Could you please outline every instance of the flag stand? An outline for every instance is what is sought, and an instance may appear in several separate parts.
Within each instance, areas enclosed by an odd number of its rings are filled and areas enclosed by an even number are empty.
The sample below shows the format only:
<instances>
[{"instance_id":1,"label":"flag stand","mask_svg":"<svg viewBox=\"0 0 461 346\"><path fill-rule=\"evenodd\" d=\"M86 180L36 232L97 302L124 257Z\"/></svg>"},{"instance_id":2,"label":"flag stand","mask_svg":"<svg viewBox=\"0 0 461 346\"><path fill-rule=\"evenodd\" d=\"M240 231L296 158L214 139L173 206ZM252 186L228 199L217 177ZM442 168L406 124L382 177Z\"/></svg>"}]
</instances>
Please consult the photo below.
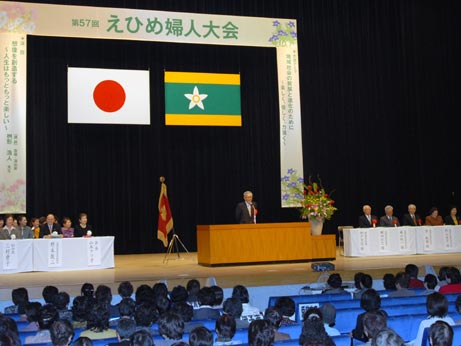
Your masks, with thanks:
<instances>
[{"instance_id":1,"label":"flag stand","mask_svg":"<svg viewBox=\"0 0 461 346\"><path fill-rule=\"evenodd\" d=\"M175 232L175 230L173 226L172 231L173 235L169 243L167 251L164 258L163 263L168 262L167 258L173 251L173 246L177 254L177 260L181 259L179 249L178 243L180 244L185 251L189 254L189 252L180 238Z\"/></svg>"}]
</instances>

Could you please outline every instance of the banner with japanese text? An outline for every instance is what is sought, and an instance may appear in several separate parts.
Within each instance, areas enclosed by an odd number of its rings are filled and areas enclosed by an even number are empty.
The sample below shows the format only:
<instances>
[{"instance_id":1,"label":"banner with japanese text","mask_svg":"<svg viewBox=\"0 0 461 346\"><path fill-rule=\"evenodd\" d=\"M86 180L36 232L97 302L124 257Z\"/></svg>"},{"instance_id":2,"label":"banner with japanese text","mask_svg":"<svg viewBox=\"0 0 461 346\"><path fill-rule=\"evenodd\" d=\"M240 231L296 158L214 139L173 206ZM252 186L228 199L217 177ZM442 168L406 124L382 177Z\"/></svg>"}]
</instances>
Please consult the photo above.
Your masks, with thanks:
<instances>
[{"instance_id":1,"label":"banner with japanese text","mask_svg":"<svg viewBox=\"0 0 461 346\"><path fill-rule=\"evenodd\" d=\"M0 143L0 214L11 213L24 213L26 209L26 70L27 66L26 55L26 34L6 34L2 33L0 43L0 63L1 69L0 82L1 88Z\"/></svg>"},{"instance_id":2,"label":"banner with japanese text","mask_svg":"<svg viewBox=\"0 0 461 346\"><path fill-rule=\"evenodd\" d=\"M277 59L279 98L280 105L279 114L280 119L281 171L281 203L283 208L288 206L283 182L288 172L295 172L299 177L303 177L300 101L296 20L286 19L218 15L129 9L41 4L0 1L0 34L2 43L5 33L9 33L80 38L134 40L180 43L260 47L274 47L277 51ZM26 76L24 72L22 83L26 84ZM25 138L18 138L23 143L25 146ZM242 113L242 122L246 121ZM4 180L2 171L1 181Z\"/></svg>"}]
</instances>

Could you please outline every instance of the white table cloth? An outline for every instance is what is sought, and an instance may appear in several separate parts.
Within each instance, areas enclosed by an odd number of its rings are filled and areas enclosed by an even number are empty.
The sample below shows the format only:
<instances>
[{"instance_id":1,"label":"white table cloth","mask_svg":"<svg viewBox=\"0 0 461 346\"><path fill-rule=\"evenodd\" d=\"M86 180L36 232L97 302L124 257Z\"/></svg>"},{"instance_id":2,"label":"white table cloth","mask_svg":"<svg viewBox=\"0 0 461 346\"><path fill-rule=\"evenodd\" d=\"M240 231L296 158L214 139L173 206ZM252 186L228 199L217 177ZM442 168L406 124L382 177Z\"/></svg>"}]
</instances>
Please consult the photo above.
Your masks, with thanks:
<instances>
[{"instance_id":1,"label":"white table cloth","mask_svg":"<svg viewBox=\"0 0 461 346\"><path fill-rule=\"evenodd\" d=\"M33 240L0 240L0 274L6 274L33 271Z\"/></svg>"}]
</instances>

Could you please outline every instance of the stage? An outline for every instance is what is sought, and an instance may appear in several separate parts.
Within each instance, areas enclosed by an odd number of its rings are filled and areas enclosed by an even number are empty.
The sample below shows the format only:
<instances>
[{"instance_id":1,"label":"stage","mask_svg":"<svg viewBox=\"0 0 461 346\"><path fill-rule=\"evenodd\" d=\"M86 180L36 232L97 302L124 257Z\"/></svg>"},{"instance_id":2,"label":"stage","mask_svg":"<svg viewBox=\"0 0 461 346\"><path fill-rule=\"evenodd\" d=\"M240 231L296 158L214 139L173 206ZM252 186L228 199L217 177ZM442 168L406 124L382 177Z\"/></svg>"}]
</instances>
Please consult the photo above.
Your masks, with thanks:
<instances>
[{"instance_id":1,"label":"stage","mask_svg":"<svg viewBox=\"0 0 461 346\"><path fill-rule=\"evenodd\" d=\"M123 281L131 281L135 287L144 283L151 284L165 279L170 289L178 284L185 285L189 279L198 278L204 286L210 277L215 278L218 285L224 288L232 287L236 284L242 284L249 287L257 286L301 284L316 281L320 273L312 272L310 263L294 263L213 267L198 266L197 253L181 253L179 260L176 254L169 255L167 263L163 263L165 254L115 255L115 269L54 272L36 272L0 275L0 300L11 300L11 289L22 286L27 288L31 299L41 297L41 291L45 285L54 285L72 295L78 295L82 283L91 281L94 285L103 284L110 286L115 294L119 283ZM341 248L337 248L336 260L332 261L336 267L335 272L339 272L345 281L353 279L354 274L358 271L363 271L371 274L375 279L380 278L387 272L396 273L402 270L406 264L413 263L421 267L425 265L431 265L437 268L444 265L451 265L455 266L461 263L461 253L448 254L415 255L379 257L343 257ZM421 268L420 275L424 276L424 270Z\"/></svg>"}]
</instances>

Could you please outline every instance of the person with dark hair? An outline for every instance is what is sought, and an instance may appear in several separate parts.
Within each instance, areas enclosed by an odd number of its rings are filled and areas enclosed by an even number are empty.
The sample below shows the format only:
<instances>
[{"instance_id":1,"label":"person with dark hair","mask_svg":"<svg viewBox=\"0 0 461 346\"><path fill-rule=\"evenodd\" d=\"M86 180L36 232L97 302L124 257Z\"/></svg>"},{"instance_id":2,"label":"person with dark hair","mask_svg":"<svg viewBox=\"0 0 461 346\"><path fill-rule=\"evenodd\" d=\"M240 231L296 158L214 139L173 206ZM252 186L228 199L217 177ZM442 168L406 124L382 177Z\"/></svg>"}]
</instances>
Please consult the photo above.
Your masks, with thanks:
<instances>
[{"instance_id":1,"label":"person with dark hair","mask_svg":"<svg viewBox=\"0 0 461 346\"><path fill-rule=\"evenodd\" d=\"M63 217L61 224L61 230L64 238L70 238L74 237L74 228L70 227L72 226L72 222L70 218L68 217Z\"/></svg>"},{"instance_id":2,"label":"person with dark hair","mask_svg":"<svg viewBox=\"0 0 461 346\"><path fill-rule=\"evenodd\" d=\"M244 329L248 328L249 324L248 320L243 320L240 318L243 311L242 303L241 302L239 298L232 298L232 297L225 300L223 305L223 309L224 313L228 314L233 317L236 322L236 328L239 329Z\"/></svg>"},{"instance_id":3,"label":"person with dark hair","mask_svg":"<svg viewBox=\"0 0 461 346\"><path fill-rule=\"evenodd\" d=\"M20 342L19 338L9 331L6 332L1 334L0 335L0 346L20 346ZM17 339L16 341L14 340Z\"/></svg>"},{"instance_id":4,"label":"person with dark hair","mask_svg":"<svg viewBox=\"0 0 461 346\"><path fill-rule=\"evenodd\" d=\"M387 327L387 316L381 311L377 311L375 312L367 312L364 316L363 321L364 329L364 333L368 338L368 342L364 345L371 345L372 341L380 331Z\"/></svg>"},{"instance_id":5,"label":"person with dark hair","mask_svg":"<svg viewBox=\"0 0 461 346\"><path fill-rule=\"evenodd\" d=\"M72 344L72 346L93 346L93 343L91 339L87 337L78 337Z\"/></svg>"},{"instance_id":6,"label":"person with dark hair","mask_svg":"<svg viewBox=\"0 0 461 346\"><path fill-rule=\"evenodd\" d=\"M360 299L362 294L367 290L371 288L372 288L373 282L371 275L363 273L362 274L360 278L360 290L354 292L354 299Z\"/></svg>"},{"instance_id":7,"label":"person with dark hair","mask_svg":"<svg viewBox=\"0 0 461 346\"><path fill-rule=\"evenodd\" d=\"M450 325L454 325L454 321L451 317L447 316L448 308L448 301L446 297L440 293L436 292L427 296L426 305L427 311L429 316L424 320L420 323L416 339L414 341L413 345L421 345L424 329L429 327L435 322L440 320L445 322Z\"/></svg>"},{"instance_id":8,"label":"person with dark hair","mask_svg":"<svg viewBox=\"0 0 461 346\"><path fill-rule=\"evenodd\" d=\"M0 335L4 335L7 336L5 342L11 342L12 345L16 346L20 346L21 343L20 343L18 330L16 322L11 318L7 316L0 313Z\"/></svg>"},{"instance_id":9,"label":"person with dark hair","mask_svg":"<svg viewBox=\"0 0 461 346\"><path fill-rule=\"evenodd\" d=\"M171 302L168 297L161 295L157 296L156 296L154 301L155 303L154 305L156 306L159 313L160 314L162 314L170 310L171 304Z\"/></svg>"},{"instance_id":10,"label":"person with dark hair","mask_svg":"<svg viewBox=\"0 0 461 346\"><path fill-rule=\"evenodd\" d=\"M435 275L431 274L427 274L424 279L424 283L425 291L421 292L420 295L428 295L435 292L435 289L437 285L437 278Z\"/></svg>"},{"instance_id":11,"label":"person with dark hair","mask_svg":"<svg viewBox=\"0 0 461 346\"><path fill-rule=\"evenodd\" d=\"M21 329L21 331L38 331L39 327L38 322L40 314L41 303L37 302L30 302L30 303L26 305L25 310L26 316L29 323L29 324Z\"/></svg>"},{"instance_id":12,"label":"person with dark hair","mask_svg":"<svg viewBox=\"0 0 461 346\"><path fill-rule=\"evenodd\" d=\"M61 238L63 237L60 225L57 222L56 217L52 214L48 214L46 217L46 222L40 226L40 232L39 237L42 238L50 238L57 237Z\"/></svg>"},{"instance_id":13,"label":"person with dark hair","mask_svg":"<svg viewBox=\"0 0 461 346\"><path fill-rule=\"evenodd\" d=\"M135 301L137 305L144 303L155 304L155 301L156 297L152 289L149 285L143 284L137 287L135 294Z\"/></svg>"},{"instance_id":14,"label":"person with dark hair","mask_svg":"<svg viewBox=\"0 0 461 346\"><path fill-rule=\"evenodd\" d=\"M342 279L339 273L334 273L329 276L327 281L328 287L321 293L326 294L346 294L347 292L341 287L342 285Z\"/></svg>"},{"instance_id":15,"label":"person with dark hair","mask_svg":"<svg viewBox=\"0 0 461 346\"><path fill-rule=\"evenodd\" d=\"M158 321L158 331L160 335L165 339L163 340L156 341L156 346L169 346L177 341L182 339L184 330L184 322L181 316L177 314L170 312L166 312L165 314L161 315Z\"/></svg>"},{"instance_id":16,"label":"person with dark hair","mask_svg":"<svg viewBox=\"0 0 461 346\"><path fill-rule=\"evenodd\" d=\"M112 293L110 287L109 287L105 285L99 285L96 289L95 294L95 298L97 302L102 304L106 304L109 311L110 317L117 317L118 315L118 307L115 305L111 305L112 299Z\"/></svg>"},{"instance_id":17,"label":"person with dark hair","mask_svg":"<svg viewBox=\"0 0 461 346\"><path fill-rule=\"evenodd\" d=\"M31 229L27 224L28 221L26 216L21 214L18 218L18 226L17 231L19 238L17 239L32 239L34 238L34 234Z\"/></svg>"},{"instance_id":18,"label":"person with dark hair","mask_svg":"<svg viewBox=\"0 0 461 346\"><path fill-rule=\"evenodd\" d=\"M25 307L29 302L29 298L27 289L23 287L13 289L11 294L12 296L13 305L5 308L4 311L5 314L17 314L24 315L25 313Z\"/></svg>"},{"instance_id":19,"label":"person with dark hair","mask_svg":"<svg viewBox=\"0 0 461 346\"><path fill-rule=\"evenodd\" d=\"M310 307L304 312L303 319L303 324L301 334L299 338L299 344L303 345L307 342L317 342L325 346L334 346L334 342L332 340L328 335L324 328L323 317L320 309L316 307Z\"/></svg>"},{"instance_id":20,"label":"person with dark hair","mask_svg":"<svg viewBox=\"0 0 461 346\"><path fill-rule=\"evenodd\" d=\"M184 322L184 333L190 333L195 327L202 326L202 324L198 323L192 322L194 310L191 305L190 305L186 302L180 302L178 303L177 303L172 307L170 311L177 314L182 317L182 318Z\"/></svg>"},{"instance_id":21,"label":"person with dark hair","mask_svg":"<svg viewBox=\"0 0 461 346\"><path fill-rule=\"evenodd\" d=\"M290 339L290 335L286 333L284 333L278 332L282 319L282 317L278 309L274 307L268 307L265 312L264 317L265 320L269 321L270 324L274 330L274 341L279 341L288 340Z\"/></svg>"},{"instance_id":22,"label":"person with dark hair","mask_svg":"<svg viewBox=\"0 0 461 346\"><path fill-rule=\"evenodd\" d=\"M134 291L133 285L128 281L123 281L125 282L121 282L118 287L118 293L122 299L125 298L131 298L132 295Z\"/></svg>"},{"instance_id":23,"label":"person with dark hair","mask_svg":"<svg viewBox=\"0 0 461 346\"><path fill-rule=\"evenodd\" d=\"M89 312L87 316L87 329L82 332L79 336L84 336L88 337L93 340L99 339L114 338L116 337L116 331L112 329L109 329L109 311L107 306L108 305L101 301L99 301L90 307Z\"/></svg>"},{"instance_id":24,"label":"person with dark hair","mask_svg":"<svg viewBox=\"0 0 461 346\"><path fill-rule=\"evenodd\" d=\"M394 290L398 289L396 287L395 277L394 275L390 273L386 273L383 277L383 285L386 290Z\"/></svg>"},{"instance_id":25,"label":"person with dark hair","mask_svg":"<svg viewBox=\"0 0 461 346\"><path fill-rule=\"evenodd\" d=\"M367 342L368 338L364 331L363 320L364 317L367 312L381 312L388 316L384 311L380 310L381 306L381 299L377 291L373 289L369 289L363 293L360 302L360 306L365 312L358 315L357 317L356 324L355 328L351 331L351 337L352 337L363 342Z\"/></svg>"},{"instance_id":26,"label":"person with dark hair","mask_svg":"<svg viewBox=\"0 0 461 346\"><path fill-rule=\"evenodd\" d=\"M249 302L250 299L248 291L246 287L242 285L238 285L233 288L232 295L233 298L237 298L241 301L243 310L240 319L250 321L257 319L262 319L262 314L260 310L256 307L252 306Z\"/></svg>"},{"instance_id":27,"label":"person with dark hair","mask_svg":"<svg viewBox=\"0 0 461 346\"><path fill-rule=\"evenodd\" d=\"M201 287L200 288L200 283L199 281L195 279L190 279L192 280L189 280L186 286L186 287L188 294L187 302L194 308L198 308L199 307L198 300L198 293Z\"/></svg>"},{"instance_id":28,"label":"person with dark hair","mask_svg":"<svg viewBox=\"0 0 461 346\"><path fill-rule=\"evenodd\" d=\"M275 304L275 308L279 311L282 317L281 321L280 326L284 326L297 324L295 320L290 319L292 316L294 319L295 309L295 303L292 298L288 297L279 297L276 302Z\"/></svg>"},{"instance_id":29,"label":"person with dark hair","mask_svg":"<svg viewBox=\"0 0 461 346\"><path fill-rule=\"evenodd\" d=\"M270 322L266 320L255 320L250 323L248 330L248 346L274 346L274 330Z\"/></svg>"},{"instance_id":30,"label":"person with dark hair","mask_svg":"<svg viewBox=\"0 0 461 346\"><path fill-rule=\"evenodd\" d=\"M153 333L153 330L151 328L152 324L157 321L158 317L157 311L154 306L147 303L142 303L136 307L134 318L136 323L137 329L138 330L144 329L150 333Z\"/></svg>"},{"instance_id":31,"label":"person with dark hair","mask_svg":"<svg viewBox=\"0 0 461 346\"><path fill-rule=\"evenodd\" d=\"M448 284L447 279L447 272L449 269L449 267L447 266L442 266L444 267L440 267L438 275L438 286L440 287L444 286Z\"/></svg>"},{"instance_id":32,"label":"person with dark hair","mask_svg":"<svg viewBox=\"0 0 461 346\"><path fill-rule=\"evenodd\" d=\"M214 344L216 346L231 345L240 344L244 342L239 340L232 341L236 331L236 324L235 319L231 316L227 314L223 314L217 319L215 327L217 337Z\"/></svg>"},{"instance_id":33,"label":"person with dark hair","mask_svg":"<svg viewBox=\"0 0 461 346\"><path fill-rule=\"evenodd\" d=\"M388 297L400 297L413 296L417 293L413 290L409 290L408 288L409 284L409 280L410 278L408 274L404 272L400 272L395 275L396 282L396 286L397 290L396 291L389 294Z\"/></svg>"},{"instance_id":34,"label":"person with dark hair","mask_svg":"<svg viewBox=\"0 0 461 346\"><path fill-rule=\"evenodd\" d=\"M80 213L78 219L78 221L74 228L74 237L82 237L90 235L94 235L94 231L92 226L88 224L88 215L85 213Z\"/></svg>"},{"instance_id":35,"label":"person with dark hair","mask_svg":"<svg viewBox=\"0 0 461 346\"><path fill-rule=\"evenodd\" d=\"M457 311L461 316L461 295L458 295L455 301L456 312ZM457 324L461 324L461 320L460 320L455 323Z\"/></svg>"},{"instance_id":36,"label":"person with dark hair","mask_svg":"<svg viewBox=\"0 0 461 346\"><path fill-rule=\"evenodd\" d=\"M362 289L361 283L361 279L364 274L363 272L358 272L354 274L354 285L356 289L356 291L358 291Z\"/></svg>"},{"instance_id":37,"label":"person with dark hair","mask_svg":"<svg viewBox=\"0 0 461 346\"><path fill-rule=\"evenodd\" d=\"M154 346L154 342L152 337L147 331L143 330L139 330L132 334L130 338L131 344L133 346ZM157 341L155 345L159 345L160 346L158 342Z\"/></svg>"},{"instance_id":38,"label":"person with dark hair","mask_svg":"<svg viewBox=\"0 0 461 346\"><path fill-rule=\"evenodd\" d=\"M340 333L336 328L332 328L335 326L336 312L336 308L330 303L325 303L321 306L320 310L322 314L324 326L325 330L329 336L336 336L340 335Z\"/></svg>"},{"instance_id":39,"label":"person with dark hair","mask_svg":"<svg viewBox=\"0 0 461 346\"><path fill-rule=\"evenodd\" d=\"M93 284L89 283L84 283L81 288L81 295L92 299L94 296L94 288Z\"/></svg>"},{"instance_id":40,"label":"person with dark hair","mask_svg":"<svg viewBox=\"0 0 461 346\"><path fill-rule=\"evenodd\" d=\"M120 318L133 318L135 313L136 305L135 301L131 298L127 297L122 299L118 305L119 312Z\"/></svg>"},{"instance_id":41,"label":"person with dark hair","mask_svg":"<svg viewBox=\"0 0 461 346\"><path fill-rule=\"evenodd\" d=\"M454 335L453 329L450 325L443 321L437 321L431 325L429 331L429 344L432 346L451 346L453 342L453 333Z\"/></svg>"},{"instance_id":42,"label":"person with dark hair","mask_svg":"<svg viewBox=\"0 0 461 346\"><path fill-rule=\"evenodd\" d=\"M213 336L212 332L202 325L201 327L197 327L192 330L189 336L189 346L212 346L213 344Z\"/></svg>"},{"instance_id":43,"label":"person with dark hair","mask_svg":"<svg viewBox=\"0 0 461 346\"><path fill-rule=\"evenodd\" d=\"M186 302L188 298L188 294L186 288L183 286L179 285L174 287L170 294L170 298L172 303L174 304L184 302Z\"/></svg>"},{"instance_id":44,"label":"person with dark hair","mask_svg":"<svg viewBox=\"0 0 461 346\"><path fill-rule=\"evenodd\" d=\"M9 214L5 216L5 226L3 226L0 230L0 240L6 240L15 239L19 238L18 230L14 227L14 219L13 215Z\"/></svg>"},{"instance_id":45,"label":"person with dark hair","mask_svg":"<svg viewBox=\"0 0 461 346\"><path fill-rule=\"evenodd\" d=\"M74 332L73 328L71 324L68 320L57 320L51 325L50 330L50 334L51 340L54 346L67 346L71 343L74 336Z\"/></svg>"},{"instance_id":46,"label":"person with dark hair","mask_svg":"<svg viewBox=\"0 0 461 346\"><path fill-rule=\"evenodd\" d=\"M442 218L439 214L438 209L437 207L433 207L429 210L429 214L425 219L425 225L428 226L441 226L445 223L444 222Z\"/></svg>"},{"instance_id":47,"label":"person with dark hair","mask_svg":"<svg viewBox=\"0 0 461 346\"><path fill-rule=\"evenodd\" d=\"M212 306L215 300L215 295L213 291L210 287L204 287L200 289L198 296L199 308L194 310L194 319L217 319L220 314L218 310L212 308Z\"/></svg>"},{"instance_id":48,"label":"person with dark hair","mask_svg":"<svg viewBox=\"0 0 461 346\"><path fill-rule=\"evenodd\" d=\"M42 295L44 300L46 304L54 304L54 301L55 297L59 292L58 288L54 286L52 286L48 285L50 286L45 286L42 291Z\"/></svg>"},{"instance_id":49,"label":"person with dark hair","mask_svg":"<svg viewBox=\"0 0 461 346\"><path fill-rule=\"evenodd\" d=\"M119 321L116 328L116 332L118 341L117 343L109 343L108 346L114 346L119 345L130 346L131 342L130 338L136 331L136 322L131 319L123 318L119 320Z\"/></svg>"},{"instance_id":50,"label":"person with dark hair","mask_svg":"<svg viewBox=\"0 0 461 346\"><path fill-rule=\"evenodd\" d=\"M154 294L157 298L159 296L168 297L168 289L165 283L161 282L158 282L154 284L152 288Z\"/></svg>"},{"instance_id":51,"label":"person with dark hair","mask_svg":"<svg viewBox=\"0 0 461 346\"><path fill-rule=\"evenodd\" d=\"M72 312L68 310L68 305L70 301L70 298L68 293L64 292L60 292L55 296L54 301L55 306L57 309L59 314L59 318L61 319L65 319L71 321L72 319Z\"/></svg>"},{"instance_id":52,"label":"person with dark hair","mask_svg":"<svg viewBox=\"0 0 461 346\"><path fill-rule=\"evenodd\" d=\"M87 324L86 320L89 308L88 299L87 297L83 296L78 296L73 299L73 304L71 309L72 315L72 324L75 329L79 328L86 328Z\"/></svg>"},{"instance_id":53,"label":"person with dark hair","mask_svg":"<svg viewBox=\"0 0 461 346\"><path fill-rule=\"evenodd\" d=\"M372 341L371 345L374 346L405 346L405 343L403 339L393 330L389 328L385 328L379 332Z\"/></svg>"},{"instance_id":54,"label":"person with dark hair","mask_svg":"<svg viewBox=\"0 0 461 346\"><path fill-rule=\"evenodd\" d=\"M424 288L424 284L423 281L419 280L418 277L419 270L417 266L413 264L407 264L405 268L405 273L409 275L409 284L408 288L415 289Z\"/></svg>"},{"instance_id":55,"label":"person with dark hair","mask_svg":"<svg viewBox=\"0 0 461 346\"><path fill-rule=\"evenodd\" d=\"M461 293L461 276L460 272L457 268L453 267L449 267L447 270L447 285L443 286L439 289L439 292L444 294L451 293Z\"/></svg>"},{"instance_id":56,"label":"person with dark hair","mask_svg":"<svg viewBox=\"0 0 461 346\"><path fill-rule=\"evenodd\" d=\"M54 305L50 304L45 304L47 305L42 306L40 310L39 318L38 322L39 326L39 330L35 336L28 336L25 340L25 344L36 343L44 343L51 342L50 329L53 323L59 319L59 315L57 310Z\"/></svg>"},{"instance_id":57,"label":"person with dark hair","mask_svg":"<svg viewBox=\"0 0 461 346\"><path fill-rule=\"evenodd\" d=\"M222 307L223 300L224 296L223 289L220 287L216 285L212 286L210 288L213 292L214 296L214 300L212 306L215 309L221 309Z\"/></svg>"},{"instance_id":58,"label":"person with dark hair","mask_svg":"<svg viewBox=\"0 0 461 346\"><path fill-rule=\"evenodd\" d=\"M455 206L451 206L450 209L449 215L447 215L444 219L444 223L447 225L458 225L460 224L460 220L458 216L457 215L457 207Z\"/></svg>"}]
</instances>

